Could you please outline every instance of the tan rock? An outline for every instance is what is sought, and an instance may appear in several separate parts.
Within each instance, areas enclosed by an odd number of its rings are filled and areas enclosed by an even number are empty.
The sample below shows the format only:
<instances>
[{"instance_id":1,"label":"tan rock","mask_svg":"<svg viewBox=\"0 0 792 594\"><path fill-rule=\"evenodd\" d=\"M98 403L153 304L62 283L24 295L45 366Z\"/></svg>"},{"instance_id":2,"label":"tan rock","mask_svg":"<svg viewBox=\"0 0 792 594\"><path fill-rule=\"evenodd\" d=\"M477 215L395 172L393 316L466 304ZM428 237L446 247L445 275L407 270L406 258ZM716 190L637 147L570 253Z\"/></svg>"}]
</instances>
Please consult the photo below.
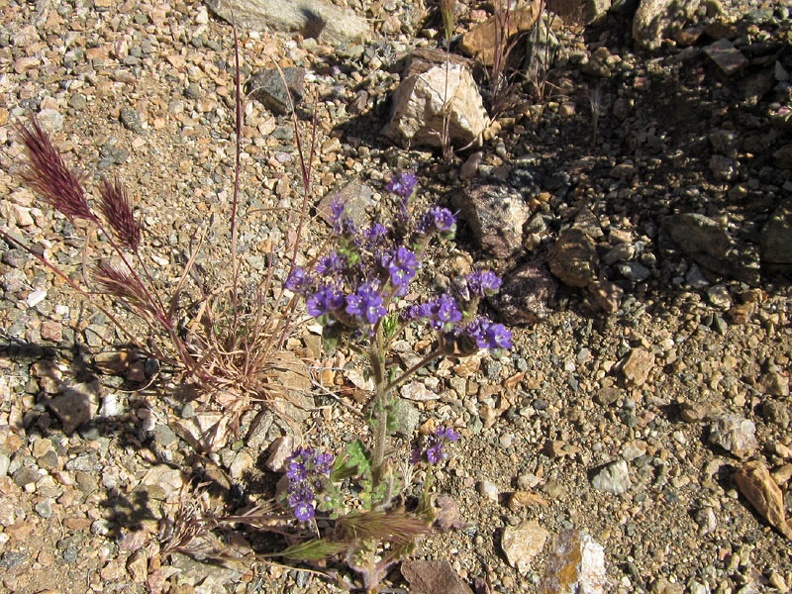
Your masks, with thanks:
<instances>
[{"instance_id":1,"label":"tan rock","mask_svg":"<svg viewBox=\"0 0 792 594\"><path fill-rule=\"evenodd\" d=\"M462 52L479 60L486 66L492 66L498 38L502 38L503 22L504 16L494 15L482 23L474 27L462 36L459 47ZM503 42L504 45L516 35L530 30L534 25L540 13L541 1L533 0L528 4L509 12L508 34Z\"/></svg>"},{"instance_id":2,"label":"tan rock","mask_svg":"<svg viewBox=\"0 0 792 594\"><path fill-rule=\"evenodd\" d=\"M742 465L734 475L734 479L740 491L749 501L758 513L787 538L792 540L792 524L785 517L783 494L765 466L761 461L749 461Z\"/></svg>"},{"instance_id":3,"label":"tan rock","mask_svg":"<svg viewBox=\"0 0 792 594\"><path fill-rule=\"evenodd\" d=\"M519 572L524 574L532 570L532 561L542 551L550 533L534 520L524 522L515 527L509 525L504 529L501 544L503 550L510 565L517 568Z\"/></svg>"},{"instance_id":4,"label":"tan rock","mask_svg":"<svg viewBox=\"0 0 792 594\"><path fill-rule=\"evenodd\" d=\"M651 352L637 347L630 352L622 367L622 373L625 384L628 388L637 388L644 384L647 380L650 372L654 365L654 356Z\"/></svg>"},{"instance_id":5,"label":"tan rock","mask_svg":"<svg viewBox=\"0 0 792 594\"><path fill-rule=\"evenodd\" d=\"M427 70L419 73L407 72L393 96L393 112L389 122L382 131L382 135L395 144L404 147L424 146L443 147L447 145L461 147L480 144L483 132L489 126L489 119L477 86L467 66L460 63L450 62L446 64L429 64Z\"/></svg>"}]
</instances>

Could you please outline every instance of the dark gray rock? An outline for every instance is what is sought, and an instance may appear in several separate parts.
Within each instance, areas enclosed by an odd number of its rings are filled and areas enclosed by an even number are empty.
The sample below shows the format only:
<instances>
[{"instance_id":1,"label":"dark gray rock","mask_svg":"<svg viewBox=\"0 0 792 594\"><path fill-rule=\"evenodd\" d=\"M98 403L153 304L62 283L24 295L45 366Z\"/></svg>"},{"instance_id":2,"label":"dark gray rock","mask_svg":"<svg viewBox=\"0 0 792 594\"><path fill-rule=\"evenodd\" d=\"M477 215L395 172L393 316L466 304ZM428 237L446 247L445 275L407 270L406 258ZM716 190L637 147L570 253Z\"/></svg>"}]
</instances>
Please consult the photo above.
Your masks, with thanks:
<instances>
[{"instance_id":1,"label":"dark gray rock","mask_svg":"<svg viewBox=\"0 0 792 594\"><path fill-rule=\"evenodd\" d=\"M89 383L75 384L66 389L63 394L57 396L48 402L48 406L61 422L64 433L70 435L78 428L92 419L97 412L99 403L99 396L102 388L99 381Z\"/></svg>"},{"instance_id":2,"label":"dark gray rock","mask_svg":"<svg viewBox=\"0 0 792 594\"><path fill-rule=\"evenodd\" d=\"M773 272L792 272L792 198L787 198L778 206L763 228L760 235L760 249L762 264Z\"/></svg>"},{"instance_id":3,"label":"dark gray rock","mask_svg":"<svg viewBox=\"0 0 792 594\"><path fill-rule=\"evenodd\" d=\"M472 185L464 194L458 194L454 199L454 204L461 212L463 218L470 228L477 243L482 250L497 258L510 258L522 249L522 229L530 214L529 209L520 193L509 186L483 183Z\"/></svg>"},{"instance_id":4,"label":"dark gray rock","mask_svg":"<svg viewBox=\"0 0 792 594\"><path fill-rule=\"evenodd\" d=\"M295 106L301 102L304 94L304 81L306 72L304 68L294 67L283 68L280 72L276 69L268 69L253 74L247 84L248 95L261 103L276 115L284 115L290 113L289 93Z\"/></svg>"}]
</instances>

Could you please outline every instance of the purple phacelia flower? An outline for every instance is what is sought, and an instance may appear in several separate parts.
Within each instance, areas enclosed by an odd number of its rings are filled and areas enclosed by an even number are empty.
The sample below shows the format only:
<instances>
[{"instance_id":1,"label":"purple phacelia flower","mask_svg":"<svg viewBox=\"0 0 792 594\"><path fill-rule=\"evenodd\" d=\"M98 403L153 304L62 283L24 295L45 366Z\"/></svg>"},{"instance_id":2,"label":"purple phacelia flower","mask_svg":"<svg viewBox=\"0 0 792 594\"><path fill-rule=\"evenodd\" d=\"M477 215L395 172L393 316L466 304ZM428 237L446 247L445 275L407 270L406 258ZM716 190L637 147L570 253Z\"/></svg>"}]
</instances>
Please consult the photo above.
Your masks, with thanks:
<instances>
[{"instance_id":1,"label":"purple phacelia flower","mask_svg":"<svg viewBox=\"0 0 792 594\"><path fill-rule=\"evenodd\" d=\"M327 452L323 453L317 453L313 459L313 468L316 473L328 476L330 475L333 465L334 457L331 453Z\"/></svg>"},{"instance_id":2,"label":"purple phacelia flower","mask_svg":"<svg viewBox=\"0 0 792 594\"><path fill-rule=\"evenodd\" d=\"M402 172L394 175L390 182L386 185L386 189L390 192L399 196L405 199L409 198L412 194L417 184L417 178L414 172Z\"/></svg>"},{"instance_id":3,"label":"purple phacelia flower","mask_svg":"<svg viewBox=\"0 0 792 594\"><path fill-rule=\"evenodd\" d=\"M431 303L420 304L414 305L408 308L406 315L407 319L414 320L427 320L431 318L432 314Z\"/></svg>"},{"instance_id":4,"label":"purple phacelia flower","mask_svg":"<svg viewBox=\"0 0 792 594\"><path fill-rule=\"evenodd\" d=\"M438 330L449 330L448 326L452 326L462 320L462 314L455 299L451 295L443 294L430 302L431 318L431 323L432 327Z\"/></svg>"},{"instance_id":5,"label":"purple phacelia flower","mask_svg":"<svg viewBox=\"0 0 792 594\"><path fill-rule=\"evenodd\" d=\"M456 442L459 438L459 434L451 428L439 428L435 430L434 435L439 439L450 442Z\"/></svg>"},{"instance_id":6,"label":"purple phacelia flower","mask_svg":"<svg viewBox=\"0 0 792 594\"><path fill-rule=\"evenodd\" d=\"M329 221L334 227L341 224L342 218L346 209L346 205L342 198L336 198L331 202L330 207Z\"/></svg>"},{"instance_id":7,"label":"purple phacelia flower","mask_svg":"<svg viewBox=\"0 0 792 594\"><path fill-rule=\"evenodd\" d=\"M417 448L411 451L410 462L415 465L424 459L431 464L435 464L448 457L445 447L445 443L457 441L459 438L459 434L451 428L437 428L434 433L427 438L425 443L426 449Z\"/></svg>"},{"instance_id":8,"label":"purple phacelia flower","mask_svg":"<svg viewBox=\"0 0 792 594\"><path fill-rule=\"evenodd\" d=\"M395 294L399 296L406 294L408 284L413 279L420 264L415 253L404 247L399 247L397 250L383 254L380 259L382 266L388 269L391 283L396 289Z\"/></svg>"},{"instance_id":9,"label":"purple phacelia flower","mask_svg":"<svg viewBox=\"0 0 792 594\"><path fill-rule=\"evenodd\" d=\"M465 328L465 333L476 341L478 347L492 350L501 349L508 349L512 347L512 336L510 331L501 324L496 324L483 317L479 317L471 323Z\"/></svg>"},{"instance_id":10,"label":"purple phacelia flower","mask_svg":"<svg viewBox=\"0 0 792 594\"><path fill-rule=\"evenodd\" d=\"M290 291L299 292L311 282L310 276L304 268L300 267L295 267L290 273L283 286Z\"/></svg>"},{"instance_id":11,"label":"purple phacelia flower","mask_svg":"<svg viewBox=\"0 0 792 594\"><path fill-rule=\"evenodd\" d=\"M347 257L334 251L328 255L321 257L317 263L315 269L316 273L322 275L330 274L328 275L336 274L345 270L348 262Z\"/></svg>"},{"instance_id":12,"label":"purple phacelia flower","mask_svg":"<svg viewBox=\"0 0 792 594\"><path fill-rule=\"evenodd\" d=\"M475 271L468 275L466 279L467 283L467 287L471 294L479 297L483 297L493 295L498 291L502 283L502 279L498 275L491 271Z\"/></svg>"},{"instance_id":13,"label":"purple phacelia flower","mask_svg":"<svg viewBox=\"0 0 792 594\"><path fill-rule=\"evenodd\" d=\"M315 518L315 502L317 490L321 491L323 484L323 478L329 477L334 459L333 455L327 452L319 453L307 448L299 448L287 458L287 469L286 473L289 483L287 491L287 501L295 518L302 523Z\"/></svg>"},{"instance_id":14,"label":"purple phacelia flower","mask_svg":"<svg viewBox=\"0 0 792 594\"><path fill-rule=\"evenodd\" d=\"M456 224L456 219L453 213L447 208L437 206L433 206L422 216L417 229L422 233L435 233L433 232L446 233L453 232Z\"/></svg>"},{"instance_id":15,"label":"purple phacelia flower","mask_svg":"<svg viewBox=\"0 0 792 594\"><path fill-rule=\"evenodd\" d=\"M300 502L295 505L293 509L293 513L296 519L301 522L307 522L315 517L315 509L313 503L304 502Z\"/></svg>"},{"instance_id":16,"label":"purple phacelia flower","mask_svg":"<svg viewBox=\"0 0 792 594\"><path fill-rule=\"evenodd\" d=\"M306 300L306 308L309 314L314 317L318 317L338 310L342 308L344 304L344 295L335 287L331 285L321 285L319 289Z\"/></svg>"},{"instance_id":17,"label":"purple phacelia flower","mask_svg":"<svg viewBox=\"0 0 792 594\"><path fill-rule=\"evenodd\" d=\"M388 234L388 230L382 223L375 223L362 230L363 237L367 245L371 247L379 245Z\"/></svg>"},{"instance_id":18,"label":"purple phacelia flower","mask_svg":"<svg viewBox=\"0 0 792 594\"><path fill-rule=\"evenodd\" d=\"M382 305L383 301L376 284L369 282L361 285L355 293L346 297L346 312L352 315L360 318L371 325L375 324L387 313L385 309Z\"/></svg>"}]
</instances>

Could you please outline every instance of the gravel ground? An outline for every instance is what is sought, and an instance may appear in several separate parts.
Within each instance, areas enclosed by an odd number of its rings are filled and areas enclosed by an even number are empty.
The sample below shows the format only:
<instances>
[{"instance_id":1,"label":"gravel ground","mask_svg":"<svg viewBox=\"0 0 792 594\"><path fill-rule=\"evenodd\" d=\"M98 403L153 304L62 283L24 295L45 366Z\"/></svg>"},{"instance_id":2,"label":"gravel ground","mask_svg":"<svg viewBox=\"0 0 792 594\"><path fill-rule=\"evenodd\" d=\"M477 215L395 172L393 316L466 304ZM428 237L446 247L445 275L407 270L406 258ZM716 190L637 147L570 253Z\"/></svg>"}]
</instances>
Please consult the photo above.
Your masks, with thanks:
<instances>
[{"instance_id":1,"label":"gravel ground","mask_svg":"<svg viewBox=\"0 0 792 594\"><path fill-rule=\"evenodd\" d=\"M502 118L500 135L484 145L475 178L513 186L532 211L521 252L506 260L486 254L463 222L456 241L439 246L426 286L439 285L470 262L510 275L516 263L554 260L552 246L569 226L586 229L601 276L624 293L611 314L601 313L588 290L559 285L540 322L513 326L516 347L500 357L441 362L414 385L440 397L410 403L421 419L457 426L463 435L436 484L458 504L465 529L428 537L418 557L448 560L465 581L484 580L492 592L536 592L554 547L549 544L519 572L507 558L503 535L533 519L552 541L574 527L603 547L608 592L707 593L788 592L792 581L791 542L754 510L733 478L749 458L768 467L790 511L792 461L789 380L792 335L789 282L759 259L763 231L779 204L792 195L791 131L773 124L773 115L790 95L780 71L792 73L792 14L774 2L730 2L700 24L718 28L751 62L749 67L727 76L701 48L712 40L641 55L630 42L629 23L615 15L606 26L581 32L558 26L560 54L544 85L520 88L526 100ZM227 544L238 558L223 565L160 550L181 498L231 513L271 495L277 478L264 468L271 442L296 428L258 404L240 415L239 439L217 434L212 453L199 453L195 426L220 418L204 395L186 395L168 369L146 359L119 361L123 339L104 315L85 305L21 249L3 246L0 378L0 580L8 592L336 592L338 587L311 574L249 559L261 535L218 530L211 542ZM233 40L229 27L199 3L12 2L3 7L0 37L0 224L76 276L84 244L78 229L41 206L16 178L20 150L10 126L33 111L69 159L90 175L119 175L130 188L159 281L176 283L196 230L208 232L198 263L209 277L225 278L234 164ZM241 33L242 78L276 63L307 68L301 128L307 134L313 105L319 121L312 201L357 178L371 186L377 201L388 170L418 165L423 201L453 204L469 185L458 177L467 152L448 165L434 153L388 147L376 137L387 116L387 98L400 79L392 64L411 47L433 45L438 21L416 19L417 4L389 2L349 7L374 22L375 42L335 48L281 32ZM256 278L293 234L300 177L292 123L251 100L244 105L240 250L244 277ZM288 409L307 443L336 448L361 432L354 396L359 367L353 356L323 358L311 329L298 329L287 346L343 387L340 404L315 392L313 410ZM704 214L729 232L741 252L713 273L673 235L680 213ZM319 219L310 222L300 258L310 257L327 230ZM185 497L183 486L200 478L226 488ZM311 385L284 375L303 399ZM535 494L526 506L515 493ZM396 573L393 587L407 587Z\"/></svg>"}]
</instances>

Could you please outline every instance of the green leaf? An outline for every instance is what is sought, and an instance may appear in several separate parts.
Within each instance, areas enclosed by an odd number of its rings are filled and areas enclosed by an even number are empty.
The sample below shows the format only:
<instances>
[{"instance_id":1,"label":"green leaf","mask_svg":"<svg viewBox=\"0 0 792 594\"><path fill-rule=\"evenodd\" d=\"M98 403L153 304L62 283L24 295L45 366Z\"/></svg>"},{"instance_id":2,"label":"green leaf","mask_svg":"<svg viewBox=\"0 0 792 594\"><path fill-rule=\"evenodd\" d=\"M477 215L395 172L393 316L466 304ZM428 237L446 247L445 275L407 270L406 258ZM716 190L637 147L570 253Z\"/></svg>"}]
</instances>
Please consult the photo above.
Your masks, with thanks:
<instances>
[{"instance_id":1,"label":"green leaf","mask_svg":"<svg viewBox=\"0 0 792 594\"><path fill-rule=\"evenodd\" d=\"M330 480L334 482L358 475L364 476L370 474L370 454L363 444L359 439L348 444L344 455L337 457L331 472Z\"/></svg>"},{"instance_id":2,"label":"green leaf","mask_svg":"<svg viewBox=\"0 0 792 594\"><path fill-rule=\"evenodd\" d=\"M358 471L362 474L366 474L370 469L370 453L360 439L358 439L347 445L347 455L351 464L357 465Z\"/></svg>"},{"instance_id":3,"label":"green leaf","mask_svg":"<svg viewBox=\"0 0 792 594\"><path fill-rule=\"evenodd\" d=\"M381 322L384 334L385 341L389 341L392 339L399 327L399 317L398 313L394 312L387 315L383 318Z\"/></svg>"}]
</instances>

